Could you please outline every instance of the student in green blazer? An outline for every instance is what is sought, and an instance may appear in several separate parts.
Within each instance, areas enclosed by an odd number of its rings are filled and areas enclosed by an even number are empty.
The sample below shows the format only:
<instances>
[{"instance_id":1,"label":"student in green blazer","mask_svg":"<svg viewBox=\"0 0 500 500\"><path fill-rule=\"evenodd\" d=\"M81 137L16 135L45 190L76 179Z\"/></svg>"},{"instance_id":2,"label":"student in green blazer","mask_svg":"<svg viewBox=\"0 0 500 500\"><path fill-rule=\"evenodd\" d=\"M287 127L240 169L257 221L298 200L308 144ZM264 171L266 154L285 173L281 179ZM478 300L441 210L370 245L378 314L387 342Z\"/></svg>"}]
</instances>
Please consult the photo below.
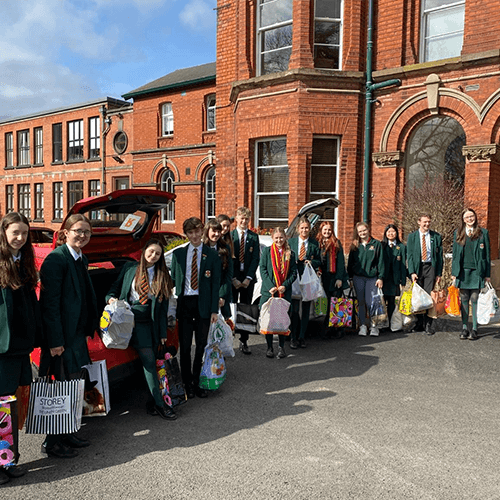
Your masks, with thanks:
<instances>
[{"instance_id":1,"label":"student in green blazer","mask_svg":"<svg viewBox=\"0 0 500 500\"><path fill-rule=\"evenodd\" d=\"M487 230L479 226L476 213L473 209L469 208L462 213L461 228L454 233L452 268L452 278L456 287L460 289L462 327L460 339L477 340L477 305L480 289L484 287L486 282L490 282L491 263L489 234ZM469 306L469 301L472 306L472 330L468 328Z\"/></svg>"},{"instance_id":2,"label":"student in green blazer","mask_svg":"<svg viewBox=\"0 0 500 500\"><path fill-rule=\"evenodd\" d=\"M369 224L362 222L358 222L355 229L355 235L350 249L347 268L349 276L353 281L358 301L358 306L360 326L358 334L362 336L366 336L368 332L366 322L367 306L370 307L372 300L372 296L377 293L377 288L382 288L385 269L383 251L381 242L371 237ZM370 336L379 336L379 329L371 323L370 332Z\"/></svg>"},{"instance_id":3,"label":"student in green blazer","mask_svg":"<svg viewBox=\"0 0 500 500\"><path fill-rule=\"evenodd\" d=\"M261 289L260 307L272 297L276 295L290 302L292 298L292 285L297 276L296 258L287 241L284 229L280 227L275 227L272 233L273 245L264 249L260 261L260 272L262 280ZM267 348L266 357L270 358L274 358L273 342L273 334L267 334L262 332L266 338ZM277 357L282 358L286 357L284 346L285 338L290 332L279 334L279 345Z\"/></svg>"},{"instance_id":4,"label":"student in green blazer","mask_svg":"<svg viewBox=\"0 0 500 500\"><path fill-rule=\"evenodd\" d=\"M443 257L442 238L439 233L430 230L431 218L430 214L422 214L418 219L418 223L419 229L413 232L408 236L407 245L407 262L408 272L413 282L417 283L429 294L440 281L443 267ZM417 315L417 330L421 331L425 330L428 335L433 335L435 331L432 325L433 319L428 316L427 313Z\"/></svg>"},{"instance_id":5,"label":"student in green blazer","mask_svg":"<svg viewBox=\"0 0 500 500\"><path fill-rule=\"evenodd\" d=\"M231 233L234 249L233 272L233 299L234 303L251 304L256 280L256 272L259 265L260 253L260 247L258 235L252 231L248 229L251 216L251 211L246 207L238 207L235 219L237 226ZM248 345L249 332L242 330L240 332L240 350L245 354L252 354Z\"/></svg>"},{"instance_id":6,"label":"student in green blazer","mask_svg":"<svg viewBox=\"0 0 500 500\"><path fill-rule=\"evenodd\" d=\"M196 395L201 398L207 397L207 392L198 386L203 356L207 341L210 322L216 322L218 317L220 284L221 278L221 262L217 252L202 243L203 225L202 221L194 216L183 222L183 230L189 240L189 245L177 248L173 251L171 273L174 282L178 299L177 308L177 316L179 323L180 363L182 376L188 398L192 398ZM196 346L194 361L191 369L191 348L194 333Z\"/></svg>"},{"instance_id":7,"label":"student in green blazer","mask_svg":"<svg viewBox=\"0 0 500 500\"><path fill-rule=\"evenodd\" d=\"M134 315L134 328L131 339L130 344L137 350L143 366L144 373L150 394L146 407L147 413L151 415L160 415L163 419L174 420L176 416L172 408L166 404L161 395L156 368L156 354L161 344L166 343L169 311L169 299L172 294L173 284L163 256L163 246L159 240L152 239L144 246L139 262L125 264L106 297L106 301L110 304L118 300L124 300L128 302Z\"/></svg>"},{"instance_id":8,"label":"student in green blazer","mask_svg":"<svg viewBox=\"0 0 500 500\"><path fill-rule=\"evenodd\" d=\"M406 260L406 246L400 241L398 228L393 224L389 224L385 229L382 244L384 250L385 268L385 273L383 289L384 296L387 303L388 316L390 321L395 309L395 298L401 294L401 287L405 286L407 277Z\"/></svg>"},{"instance_id":9,"label":"student in green blazer","mask_svg":"<svg viewBox=\"0 0 500 500\"><path fill-rule=\"evenodd\" d=\"M302 277L306 264L311 264L315 272L318 272L321 262L320 251L317 243L314 239L309 237L311 228L310 221L305 217L300 218L298 228L299 236L290 239L289 244L292 251L295 256L298 275L297 280ZM294 349L306 347L305 336L309 321L311 301L302 301L299 299L292 299L292 318L290 348ZM300 307L302 309L301 316L299 311Z\"/></svg>"},{"instance_id":10,"label":"student in green blazer","mask_svg":"<svg viewBox=\"0 0 500 500\"><path fill-rule=\"evenodd\" d=\"M35 290L38 282L38 276L35 264L35 258L30 236L28 219L23 215L13 212L6 215L0 222L0 396L14 396L19 386L29 386L32 380L30 354L34 347L40 345L42 324ZM8 482L13 478L21 477L26 472L17 467L19 456L19 434L16 416L17 401L10 403L14 459L15 464L8 467L0 466L0 485Z\"/></svg>"},{"instance_id":11,"label":"student in green blazer","mask_svg":"<svg viewBox=\"0 0 500 500\"><path fill-rule=\"evenodd\" d=\"M231 249L222 238L222 225L215 219L211 219L205 226L202 239L204 244L215 250L218 253L221 260L221 280L219 292L219 307L224 318L227 320L231 315L230 305L232 297L233 261L231 257Z\"/></svg>"},{"instance_id":12,"label":"student in green blazer","mask_svg":"<svg viewBox=\"0 0 500 500\"><path fill-rule=\"evenodd\" d=\"M87 337L92 337L98 325L98 317L95 293L87 270L88 264L87 258L83 255L82 250L89 241L92 232L89 220L81 214L75 214L68 217L63 228L59 233L55 249L47 256L42 265L40 273L41 283L40 301L46 345L42 352L40 374L46 373L49 366L51 357L61 356L66 376L70 377L74 374L79 374L82 366L91 363L87 345ZM48 435L41 449L51 456L62 458L71 458L77 455L75 448L87 447L90 443L73 435Z\"/></svg>"}]
</instances>

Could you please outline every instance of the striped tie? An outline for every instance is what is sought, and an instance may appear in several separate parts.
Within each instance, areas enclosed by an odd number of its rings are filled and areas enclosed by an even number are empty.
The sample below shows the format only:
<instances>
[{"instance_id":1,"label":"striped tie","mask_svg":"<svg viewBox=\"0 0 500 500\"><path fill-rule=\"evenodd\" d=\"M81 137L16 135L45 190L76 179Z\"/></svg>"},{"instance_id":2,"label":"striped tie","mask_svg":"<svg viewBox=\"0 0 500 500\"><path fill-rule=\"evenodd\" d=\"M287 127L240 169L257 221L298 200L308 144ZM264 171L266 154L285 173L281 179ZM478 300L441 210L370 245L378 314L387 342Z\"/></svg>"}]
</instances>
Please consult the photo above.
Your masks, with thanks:
<instances>
[{"instance_id":1,"label":"striped tie","mask_svg":"<svg viewBox=\"0 0 500 500\"><path fill-rule=\"evenodd\" d=\"M244 233L244 232L241 233L240 242L239 257L239 261L240 263L244 263L245 244Z\"/></svg>"},{"instance_id":2,"label":"striped tie","mask_svg":"<svg viewBox=\"0 0 500 500\"><path fill-rule=\"evenodd\" d=\"M197 263L198 265L197 256L197 249L195 248L194 247L191 265L191 287L194 291L198 289L198 270Z\"/></svg>"},{"instance_id":3,"label":"striped tie","mask_svg":"<svg viewBox=\"0 0 500 500\"><path fill-rule=\"evenodd\" d=\"M425 262L426 262L428 257L427 250L426 242L425 238L425 234L422 234L422 261Z\"/></svg>"},{"instance_id":4,"label":"striped tie","mask_svg":"<svg viewBox=\"0 0 500 500\"><path fill-rule=\"evenodd\" d=\"M300 250L299 257L299 261L304 261L306 258L306 251L305 242L302 242L302 244Z\"/></svg>"},{"instance_id":5,"label":"striped tie","mask_svg":"<svg viewBox=\"0 0 500 500\"><path fill-rule=\"evenodd\" d=\"M139 297L139 303L143 305L147 304L148 298L149 285L147 276L147 272L145 271L142 276L141 279L139 290L140 290Z\"/></svg>"}]
</instances>

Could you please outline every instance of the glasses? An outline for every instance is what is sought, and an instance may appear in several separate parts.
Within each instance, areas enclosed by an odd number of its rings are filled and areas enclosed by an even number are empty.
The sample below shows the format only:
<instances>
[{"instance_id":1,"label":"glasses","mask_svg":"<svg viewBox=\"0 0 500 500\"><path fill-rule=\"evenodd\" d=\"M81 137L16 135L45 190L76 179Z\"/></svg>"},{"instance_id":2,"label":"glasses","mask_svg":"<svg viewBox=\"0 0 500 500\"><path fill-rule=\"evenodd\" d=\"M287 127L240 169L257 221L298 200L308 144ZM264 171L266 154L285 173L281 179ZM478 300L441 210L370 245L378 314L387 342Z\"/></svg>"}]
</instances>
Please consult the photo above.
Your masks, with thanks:
<instances>
[{"instance_id":1,"label":"glasses","mask_svg":"<svg viewBox=\"0 0 500 500\"><path fill-rule=\"evenodd\" d=\"M92 233L90 230L72 229L71 229L76 235L82 237L82 236L86 237L90 237Z\"/></svg>"}]
</instances>

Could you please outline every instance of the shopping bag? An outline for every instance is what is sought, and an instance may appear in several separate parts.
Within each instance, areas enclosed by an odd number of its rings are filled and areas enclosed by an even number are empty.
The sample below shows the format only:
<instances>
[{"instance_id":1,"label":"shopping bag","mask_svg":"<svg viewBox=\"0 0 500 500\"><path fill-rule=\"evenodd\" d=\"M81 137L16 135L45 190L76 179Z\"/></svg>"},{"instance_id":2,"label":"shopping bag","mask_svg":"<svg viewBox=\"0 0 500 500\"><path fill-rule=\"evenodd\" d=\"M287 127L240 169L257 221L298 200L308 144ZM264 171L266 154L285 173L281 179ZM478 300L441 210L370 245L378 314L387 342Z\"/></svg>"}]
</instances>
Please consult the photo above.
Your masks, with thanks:
<instances>
[{"instance_id":1,"label":"shopping bag","mask_svg":"<svg viewBox=\"0 0 500 500\"><path fill-rule=\"evenodd\" d=\"M460 302L459 289L453 285L448 288L448 295L445 306L445 310L447 314L454 316L461 316L460 307Z\"/></svg>"},{"instance_id":2,"label":"shopping bag","mask_svg":"<svg viewBox=\"0 0 500 500\"><path fill-rule=\"evenodd\" d=\"M233 347L233 336L231 328L226 322L220 313L216 322L210 324L207 342L207 346L217 343L221 352L226 356L234 357L235 353Z\"/></svg>"},{"instance_id":3,"label":"shopping bag","mask_svg":"<svg viewBox=\"0 0 500 500\"><path fill-rule=\"evenodd\" d=\"M403 318L405 317L399 310L399 308L396 308L393 313L390 320L390 328L392 332L403 330Z\"/></svg>"},{"instance_id":4,"label":"shopping bag","mask_svg":"<svg viewBox=\"0 0 500 500\"><path fill-rule=\"evenodd\" d=\"M244 331L248 332L253 333L257 332L257 327L259 316L259 309L258 305L254 305L238 303L236 305L236 314L235 331Z\"/></svg>"},{"instance_id":5,"label":"shopping bag","mask_svg":"<svg viewBox=\"0 0 500 500\"><path fill-rule=\"evenodd\" d=\"M411 302L412 308L412 313L416 313L427 310L432 307L433 303L432 298L418 283L414 283L412 293L412 298Z\"/></svg>"},{"instance_id":6,"label":"shopping bag","mask_svg":"<svg viewBox=\"0 0 500 500\"><path fill-rule=\"evenodd\" d=\"M330 302L329 323L329 327L342 328L346 327L351 328L355 328L355 319L358 312L358 305L357 300L353 295L352 289L350 289L346 298L345 296L339 297L332 297Z\"/></svg>"},{"instance_id":7,"label":"shopping bag","mask_svg":"<svg viewBox=\"0 0 500 500\"><path fill-rule=\"evenodd\" d=\"M199 387L203 389L212 390L217 390L224 381L226 377L226 368L224 358L217 344L212 344L214 345L207 346L205 350L199 382Z\"/></svg>"},{"instance_id":8,"label":"shopping bag","mask_svg":"<svg viewBox=\"0 0 500 500\"><path fill-rule=\"evenodd\" d=\"M131 338L134 325L134 316L129 304L123 300L118 300L106 305L100 320L100 326L102 334L102 341L107 348L122 349L127 348Z\"/></svg>"},{"instance_id":9,"label":"shopping bag","mask_svg":"<svg viewBox=\"0 0 500 500\"><path fill-rule=\"evenodd\" d=\"M83 411L83 416L105 416L109 413L110 409L109 381L108 378L107 365L105 360L98 360L82 367L88 371L92 388L86 389L84 392Z\"/></svg>"},{"instance_id":10,"label":"shopping bag","mask_svg":"<svg viewBox=\"0 0 500 500\"><path fill-rule=\"evenodd\" d=\"M159 379L160 387L164 401L171 406L176 406L186 402L187 398L182 379L179 364L177 358L173 352L178 350L166 345L160 345L157 355L156 365L157 373Z\"/></svg>"},{"instance_id":11,"label":"shopping bag","mask_svg":"<svg viewBox=\"0 0 500 500\"><path fill-rule=\"evenodd\" d=\"M18 426L16 421L14 408L16 404L16 396L4 396L0 398L0 467L7 468L16 464L18 455L17 445L18 441Z\"/></svg>"},{"instance_id":12,"label":"shopping bag","mask_svg":"<svg viewBox=\"0 0 500 500\"><path fill-rule=\"evenodd\" d=\"M498 309L498 298L496 294L495 290L491 284L487 282L485 287L481 291L478 298L477 315L477 320L479 324L484 325L489 324Z\"/></svg>"},{"instance_id":13,"label":"shopping bag","mask_svg":"<svg viewBox=\"0 0 500 500\"><path fill-rule=\"evenodd\" d=\"M310 319L315 319L325 317L328 313L328 300L326 296L324 296L314 300L311 306L310 311Z\"/></svg>"},{"instance_id":14,"label":"shopping bag","mask_svg":"<svg viewBox=\"0 0 500 500\"><path fill-rule=\"evenodd\" d=\"M389 327L389 323L387 309L384 296L381 288L377 287L377 291L372 291L372 297L370 306L369 311L370 320L372 325L378 328L385 328Z\"/></svg>"},{"instance_id":15,"label":"shopping bag","mask_svg":"<svg viewBox=\"0 0 500 500\"><path fill-rule=\"evenodd\" d=\"M160 392L164 401L167 406L173 406L168 379L167 372L167 360L171 359L171 354L167 352L162 359L156 359L156 368L159 384Z\"/></svg>"},{"instance_id":16,"label":"shopping bag","mask_svg":"<svg viewBox=\"0 0 500 500\"><path fill-rule=\"evenodd\" d=\"M320 277L317 274L310 263L306 263L304 267L304 271L302 275L299 280L300 287L302 299L305 302L312 301L324 295L325 295L321 281Z\"/></svg>"},{"instance_id":17,"label":"shopping bag","mask_svg":"<svg viewBox=\"0 0 500 500\"><path fill-rule=\"evenodd\" d=\"M295 300L302 300L302 294L300 286L299 278L297 277L292 284L292 299Z\"/></svg>"},{"instance_id":18,"label":"shopping bag","mask_svg":"<svg viewBox=\"0 0 500 500\"><path fill-rule=\"evenodd\" d=\"M85 382L84 378L64 381L53 381L46 377L36 379L31 385L29 404L26 425L26 434L69 434L77 432L81 426Z\"/></svg>"},{"instance_id":19,"label":"shopping bag","mask_svg":"<svg viewBox=\"0 0 500 500\"><path fill-rule=\"evenodd\" d=\"M439 290L433 290L431 293L431 297L433 301L433 306L428 310L427 315L430 317L435 319L446 314L445 307L447 297L447 293L446 289L441 289Z\"/></svg>"},{"instance_id":20,"label":"shopping bag","mask_svg":"<svg viewBox=\"0 0 500 500\"><path fill-rule=\"evenodd\" d=\"M288 312L291 304L283 298L278 298L272 297L262 305L260 319L260 325L259 330L261 334L269 334L290 335L290 317Z\"/></svg>"},{"instance_id":21,"label":"shopping bag","mask_svg":"<svg viewBox=\"0 0 500 500\"><path fill-rule=\"evenodd\" d=\"M412 314L412 295L413 283L412 283L404 287L400 300L399 307L399 311L404 315L408 315Z\"/></svg>"}]
</instances>

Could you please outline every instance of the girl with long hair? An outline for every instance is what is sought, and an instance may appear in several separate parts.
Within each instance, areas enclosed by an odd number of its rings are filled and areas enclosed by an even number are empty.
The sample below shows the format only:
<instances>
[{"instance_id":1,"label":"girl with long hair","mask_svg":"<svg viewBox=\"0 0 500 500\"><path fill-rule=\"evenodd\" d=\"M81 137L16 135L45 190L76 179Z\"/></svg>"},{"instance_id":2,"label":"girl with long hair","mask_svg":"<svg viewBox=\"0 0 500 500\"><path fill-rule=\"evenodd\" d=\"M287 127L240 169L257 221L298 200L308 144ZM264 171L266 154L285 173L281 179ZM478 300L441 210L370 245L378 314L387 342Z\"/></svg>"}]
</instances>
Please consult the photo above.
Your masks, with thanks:
<instances>
[{"instance_id":1,"label":"girl with long hair","mask_svg":"<svg viewBox=\"0 0 500 500\"><path fill-rule=\"evenodd\" d=\"M222 228L221 233L221 238L230 249L230 255L233 260L235 258L234 251L234 246L233 241L231 235L231 226L232 222L230 217L225 214L219 214L215 220L220 223Z\"/></svg>"},{"instance_id":2,"label":"girl with long hair","mask_svg":"<svg viewBox=\"0 0 500 500\"><path fill-rule=\"evenodd\" d=\"M222 268L221 280L219 292L219 307L224 318L227 319L231 316L230 304L232 296L232 291L233 265L230 248L222 237L222 224L216 220L212 219L205 224L202 240L202 242L217 251L221 260ZM229 238L231 239L228 231Z\"/></svg>"},{"instance_id":3,"label":"girl with long hair","mask_svg":"<svg viewBox=\"0 0 500 500\"><path fill-rule=\"evenodd\" d=\"M45 374L49 368L51 359L60 356L65 374L55 374L59 379L70 378L75 374L81 374L81 367L91 362L86 339L93 336L98 324L98 317L96 299L88 271L88 261L81 251L89 243L92 232L90 220L81 214L74 214L67 218L62 229L59 233L55 249L45 258L40 271L41 284L40 301L46 344L42 350L40 373ZM74 434L64 435L50 434L46 438L41 450L51 456L61 458L71 458L77 456L76 448L86 447L90 444L87 440L79 438Z\"/></svg>"},{"instance_id":4,"label":"girl with long hair","mask_svg":"<svg viewBox=\"0 0 500 500\"><path fill-rule=\"evenodd\" d=\"M24 215L14 212L5 216L0 223L0 316L3 320L0 324L0 396L14 396L19 386L29 386L32 380L30 354L34 347L40 345L41 335L41 319L35 291L38 280L33 249L29 232L29 222ZM14 449L14 458L16 465L8 467L0 466L0 484L4 484L15 478L22 476L26 472L16 467L19 457L17 423L12 420ZM16 401L11 403L11 409L18 405ZM11 415L17 414L14 410Z\"/></svg>"},{"instance_id":5,"label":"girl with long hair","mask_svg":"<svg viewBox=\"0 0 500 500\"><path fill-rule=\"evenodd\" d=\"M273 242L271 246L264 248L260 260L260 271L262 280L261 291L260 307L275 294L291 303L292 296L292 285L297 275L296 259L294 253L291 249L286 239L286 235L284 229L280 227L275 227L271 234ZM274 358L273 342L273 334L266 334L267 349L266 356L269 358ZM282 358L287 357L284 348L285 336L289 334L279 334L279 345L277 357Z\"/></svg>"},{"instance_id":6,"label":"girl with long hair","mask_svg":"<svg viewBox=\"0 0 500 500\"><path fill-rule=\"evenodd\" d=\"M382 288L385 271L382 244L377 240L371 237L369 224L363 222L358 222L355 227L353 239L350 249L347 268L349 276L353 281L358 301L360 326L358 334L365 337L368 333L368 329L366 323L367 308L371 303L373 295L377 293L377 288ZM370 336L379 336L379 331L377 327L370 323Z\"/></svg>"},{"instance_id":7,"label":"girl with long hair","mask_svg":"<svg viewBox=\"0 0 500 500\"><path fill-rule=\"evenodd\" d=\"M472 208L467 208L462 213L460 227L454 234L452 265L452 278L456 287L460 289L462 328L460 339L477 340L477 305L480 289L484 287L485 283L490 281L491 264L489 235L488 231L479 225L476 212ZM469 307L469 301L472 306L472 330L468 327Z\"/></svg>"},{"instance_id":8,"label":"girl with long hair","mask_svg":"<svg viewBox=\"0 0 500 500\"><path fill-rule=\"evenodd\" d=\"M144 373L149 390L149 395L146 407L147 414L158 415L167 420L173 420L177 418L172 408L165 403L161 394L156 369L156 351L167 339L169 297L172 295L173 283L165 262L163 247L160 241L156 239L152 239L147 242L142 251L139 262L125 264L118 278L112 286L106 298L108 305L117 300L124 300L129 303L134 314L134 325L130 345L137 350L143 366Z\"/></svg>"},{"instance_id":9,"label":"girl with long hair","mask_svg":"<svg viewBox=\"0 0 500 500\"><path fill-rule=\"evenodd\" d=\"M390 320L395 309L395 297L400 295L401 289L406 283L407 274L406 261L406 246L400 240L398 228L393 224L388 224L384 230L384 235L382 240L382 244L384 252L385 274L383 287L383 291L387 304L388 316Z\"/></svg>"}]
</instances>

